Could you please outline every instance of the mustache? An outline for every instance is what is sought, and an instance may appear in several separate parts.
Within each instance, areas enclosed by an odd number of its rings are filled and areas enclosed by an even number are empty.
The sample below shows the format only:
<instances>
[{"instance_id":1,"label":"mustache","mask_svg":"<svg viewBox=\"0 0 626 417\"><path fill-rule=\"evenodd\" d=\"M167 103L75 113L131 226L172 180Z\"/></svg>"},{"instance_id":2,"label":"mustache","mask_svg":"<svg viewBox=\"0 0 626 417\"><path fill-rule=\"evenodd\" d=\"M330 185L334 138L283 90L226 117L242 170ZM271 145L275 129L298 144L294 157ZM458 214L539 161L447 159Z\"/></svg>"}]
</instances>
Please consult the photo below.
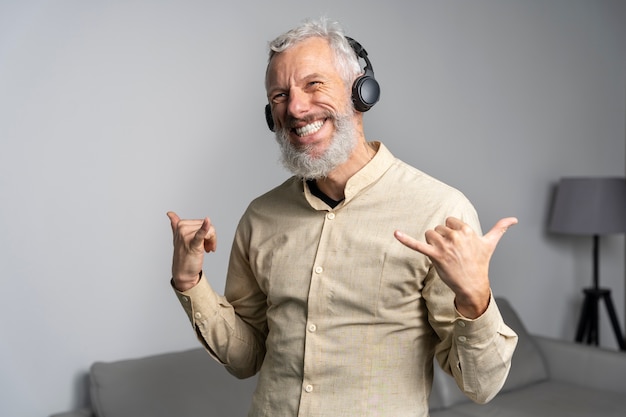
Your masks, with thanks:
<instances>
[{"instance_id":1,"label":"mustache","mask_svg":"<svg viewBox=\"0 0 626 417\"><path fill-rule=\"evenodd\" d=\"M324 119L328 119L334 121L338 119L339 115L331 111L326 111L324 112L320 112L313 114L309 114L303 117L299 118L287 115L285 121L285 129L291 129L300 126L305 125L317 120Z\"/></svg>"}]
</instances>

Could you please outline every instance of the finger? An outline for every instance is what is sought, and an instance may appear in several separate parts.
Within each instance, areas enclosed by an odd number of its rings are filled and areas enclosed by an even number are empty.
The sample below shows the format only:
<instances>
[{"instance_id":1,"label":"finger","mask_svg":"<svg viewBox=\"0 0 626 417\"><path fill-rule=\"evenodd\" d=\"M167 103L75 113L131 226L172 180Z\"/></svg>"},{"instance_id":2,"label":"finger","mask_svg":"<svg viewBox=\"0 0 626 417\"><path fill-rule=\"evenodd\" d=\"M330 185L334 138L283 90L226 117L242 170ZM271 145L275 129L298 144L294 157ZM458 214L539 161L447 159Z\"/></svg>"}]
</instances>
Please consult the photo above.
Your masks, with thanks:
<instances>
[{"instance_id":1,"label":"finger","mask_svg":"<svg viewBox=\"0 0 626 417\"><path fill-rule=\"evenodd\" d=\"M400 242L407 247L423 254L430 257L436 254L435 248L427 243L418 240L398 230L394 231L394 237Z\"/></svg>"},{"instance_id":2,"label":"finger","mask_svg":"<svg viewBox=\"0 0 626 417\"><path fill-rule=\"evenodd\" d=\"M448 228L453 230L462 232L466 234L469 234L474 233L474 230L466 223L460 219L453 217L448 217L445 223Z\"/></svg>"},{"instance_id":3,"label":"finger","mask_svg":"<svg viewBox=\"0 0 626 417\"><path fill-rule=\"evenodd\" d=\"M450 228L453 229L457 230L462 228L465 224L463 221L458 218L454 217L448 217L447 219L446 217L445 225Z\"/></svg>"},{"instance_id":4,"label":"finger","mask_svg":"<svg viewBox=\"0 0 626 417\"><path fill-rule=\"evenodd\" d=\"M510 227L518 223L518 219L514 217L508 217L499 220L492 228L488 233L483 236L488 241L495 247L504 234L508 229Z\"/></svg>"},{"instance_id":5,"label":"finger","mask_svg":"<svg viewBox=\"0 0 626 417\"><path fill-rule=\"evenodd\" d=\"M215 252L215 251L217 247L217 239L215 230L213 226L211 225L209 230L206 235L204 239L204 248L206 252Z\"/></svg>"},{"instance_id":6,"label":"finger","mask_svg":"<svg viewBox=\"0 0 626 417\"><path fill-rule=\"evenodd\" d=\"M453 230L447 226L441 225L437 225L433 230L439 235L443 236L441 237L445 237Z\"/></svg>"},{"instance_id":7,"label":"finger","mask_svg":"<svg viewBox=\"0 0 626 417\"><path fill-rule=\"evenodd\" d=\"M174 212L170 211L166 213L168 214L167 215L170 220L172 229L174 232L180 220L179 216Z\"/></svg>"},{"instance_id":8,"label":"finger","mask_svg":"<svg viewBox=\"0 0 626 417\"><path fill-rule=\"evenodd\" d=\"M203 245L204 239L210 239L209 233L211 228L210 222L208 218L204 218L200 227L195 233L190 242L192 247L197 247Z\"/></svg>"},{"instance_id":9,"label":"finger","mask_svg":"<svg viewBox=\"0 0 626 417\"><path fill-rule=\"evenodd\" d=\"M206 252L214 252L217 247L217 242L215 229L212 225L209 218L205 217L202 221L201 225L194 235L191 241L191 245L194 247L202 246Z\"/></svg>"}]
</instances>

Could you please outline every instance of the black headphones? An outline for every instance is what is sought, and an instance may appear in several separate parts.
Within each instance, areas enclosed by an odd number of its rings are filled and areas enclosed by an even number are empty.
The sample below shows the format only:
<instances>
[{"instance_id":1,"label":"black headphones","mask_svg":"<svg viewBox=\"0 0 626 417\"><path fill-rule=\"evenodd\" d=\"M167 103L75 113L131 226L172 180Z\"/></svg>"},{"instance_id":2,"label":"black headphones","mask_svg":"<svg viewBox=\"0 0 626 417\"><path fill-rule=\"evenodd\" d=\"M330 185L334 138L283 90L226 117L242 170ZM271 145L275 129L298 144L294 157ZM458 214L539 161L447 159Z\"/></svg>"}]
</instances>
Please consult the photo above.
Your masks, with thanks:
<instances>
[{"instance_id":1,"label":"black headphones","mask_svg":"<svg viewBox=\"0 0 626 417\"><path fill-rule=\"evenodd\" d=\"M380 97L380 87L374 76L374 72L366 50L362 46L358 41L346 36L346 38L358 57L362 58L366 64L364 68L364 74L357 78L354 82L352 88L352 99L356 110L362 112L366 112L377 103Z\"/></svg>"},{"instance_id":2,"label":"black headphones","mask_svg":"<svg viewBox=\"0 0 626 417\"><path fill-rule=\"evenodd\" d=\"M352 38L346 36L347 40L357 56L365 61L364 74L358 77L354 82L352 88L352 100L356 110L362 112L366 112L378 102L380 97L380 87L374 76L374 72L366 50L362 46L361 44ZM265 107L265 116L268 127L273 133L275 130L275 125L271 111L271 107L268 103Z\"/></svg>"}]
</instances>

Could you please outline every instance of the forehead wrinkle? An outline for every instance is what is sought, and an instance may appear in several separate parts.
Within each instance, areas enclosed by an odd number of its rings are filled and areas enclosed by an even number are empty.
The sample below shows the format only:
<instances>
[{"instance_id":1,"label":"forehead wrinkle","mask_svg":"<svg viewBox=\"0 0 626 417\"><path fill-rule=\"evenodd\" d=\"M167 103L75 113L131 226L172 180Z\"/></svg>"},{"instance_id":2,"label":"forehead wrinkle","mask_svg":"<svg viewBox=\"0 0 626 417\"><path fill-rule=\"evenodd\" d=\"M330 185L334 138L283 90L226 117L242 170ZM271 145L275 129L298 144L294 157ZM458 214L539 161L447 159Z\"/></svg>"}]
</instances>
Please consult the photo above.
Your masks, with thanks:
<instances>
[{"instance_id":1,"label":"forehead wrinkle","mask_svg":"<svg viewBox=\"0 0 626 417\"><path fill-rule=\"evenodd\" d=\"M293 45L287 49L272 56L266 68L265 85L267 91L275 86L270 85L270 75L276 76L279 70L277 66L276 62L282 60L279 66L284 68L287 64L291 66L284 72L292 73L296 73L296 82L314 74L328 79L335 75L345 84L336 57L327 40L316 37L312 37L303 40ZM328 72L328 66L324 63L329 63L335 74L330 74L324 75L318 70L321 66L324 73ZM309 42L312 53L302 49L308 47L302 45ZM288 56L293 53L300 55L296 61ZM315 44L321 41L324 43L325 47L316 46ZM306 74L298 78L297 74L305 71ZM311 67L311 74L308 73Z\"/></svg>"}]
</instances>

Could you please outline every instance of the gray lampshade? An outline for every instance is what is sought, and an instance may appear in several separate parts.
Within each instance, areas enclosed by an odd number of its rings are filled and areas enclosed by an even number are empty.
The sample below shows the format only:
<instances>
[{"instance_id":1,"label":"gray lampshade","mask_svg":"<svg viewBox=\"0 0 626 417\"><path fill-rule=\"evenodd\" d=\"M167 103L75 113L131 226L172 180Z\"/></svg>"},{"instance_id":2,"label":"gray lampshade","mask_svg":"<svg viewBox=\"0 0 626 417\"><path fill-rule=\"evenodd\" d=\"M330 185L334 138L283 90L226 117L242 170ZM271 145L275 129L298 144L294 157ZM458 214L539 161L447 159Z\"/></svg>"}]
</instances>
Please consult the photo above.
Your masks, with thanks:
<instances>
[{"instance_id":1,"label":"gray lampshade","mask_svg":"<svg viewBox=\"0 0 626 417\"><path fill-rule=\"evenodd\" d=\"M559 233L585 235L602 235L626 232L626 178L616 177L609 178L562 178L556 191L549 226L551 232Z\"/></svg>"}]
</instances>

